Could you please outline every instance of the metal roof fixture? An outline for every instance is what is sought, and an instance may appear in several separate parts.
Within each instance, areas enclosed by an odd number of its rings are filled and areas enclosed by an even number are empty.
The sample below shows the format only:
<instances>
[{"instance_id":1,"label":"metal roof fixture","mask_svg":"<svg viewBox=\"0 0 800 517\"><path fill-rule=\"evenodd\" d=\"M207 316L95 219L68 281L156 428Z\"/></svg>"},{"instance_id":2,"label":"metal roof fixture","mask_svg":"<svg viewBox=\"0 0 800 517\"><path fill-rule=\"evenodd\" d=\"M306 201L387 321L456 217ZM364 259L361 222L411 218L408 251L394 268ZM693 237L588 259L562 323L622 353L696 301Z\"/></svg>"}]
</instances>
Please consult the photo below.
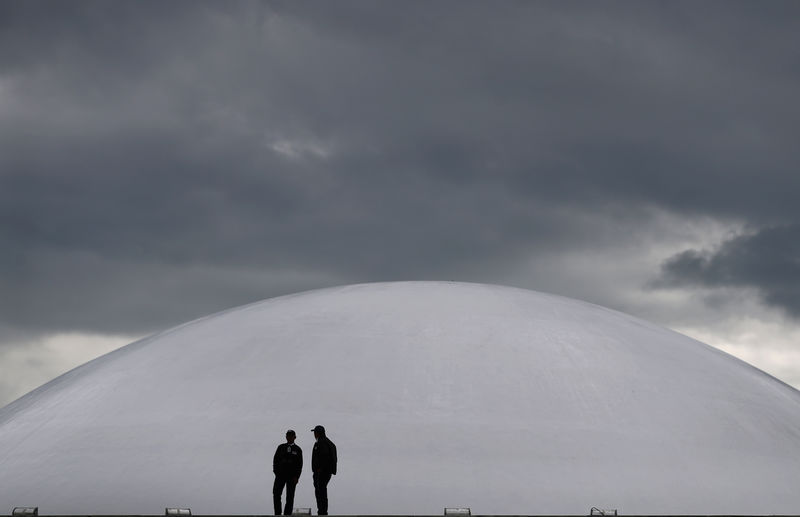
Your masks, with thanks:
<instances>
[{"instance_id":1,"label":"metal roof fixture","mask_svg":"<svg viewBox=\"0 0 800 517\"><path fill-rule=\"evenodd\" d=\"M457 517L471 516L471 509L468 507L452 507L450 508L444 508L444 515L447 516L459 516Z\"/></svg>"},{"instance_id":2,"label":"metal roof fixture","mask_svg":"<svg viewBox=\"0 0 800 517\"><path fill-rule=\"evenodd\" d=\"M187 508L165 508L165 516L176 517L188 517L192 515L191 509Z\"/></svg>"},{"instance_id":3,"label":"metal roof fixture","mask_svg":"<svg viewBox=\"0 0 800 517\"><path fill-rule=\"evenodd\" d=\"M617 509L602 509L595 507L590 508L590 516L617 516L618 512Z\"/></svg>"},{"instance_id":4,"label":"metal roof fixture","mask_svg":"<svg viewBox=\"0 0 800 517\"><path fill-rule=\"evenodd\" d=\"M38 516L38 507L14 507L11 515L20 517L25 516L29 517L32 516Z\"/></svg>"}]
</instances>

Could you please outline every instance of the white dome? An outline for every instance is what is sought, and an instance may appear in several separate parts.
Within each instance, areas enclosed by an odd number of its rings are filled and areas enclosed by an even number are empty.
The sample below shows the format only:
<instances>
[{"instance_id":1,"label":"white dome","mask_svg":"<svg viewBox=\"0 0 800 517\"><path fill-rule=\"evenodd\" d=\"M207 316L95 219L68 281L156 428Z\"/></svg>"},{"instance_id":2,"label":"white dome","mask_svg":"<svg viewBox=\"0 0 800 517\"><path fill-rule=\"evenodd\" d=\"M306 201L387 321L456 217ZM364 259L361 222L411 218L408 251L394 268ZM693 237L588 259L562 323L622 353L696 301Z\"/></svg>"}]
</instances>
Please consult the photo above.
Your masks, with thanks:
<instances>
[{"instance_id":1,"label":"white dome","mask_svg":"<svg viewBox=\"0 0 800 517\"><path fill-rule=\"evenodd\" d=\"M586 514L591 506L614 508L625 514L795 514L800 508L800 393L747 364L692 339L623 314L583 302L512 288L462 283L410 282L345 286L272 299L203 318L127 346L69 372L0 410L0 512L21 505L39 506L42 514L157 514L167 507L190 507L195 514L271 514L272 455L289 427L296 430L307 459L294 506L315 508L310 471L313 425L324 424L339 450L339 472L328 487L332 514L440 514L444 506L469 506L474 514Z\"/></svg>"}]
</instances>

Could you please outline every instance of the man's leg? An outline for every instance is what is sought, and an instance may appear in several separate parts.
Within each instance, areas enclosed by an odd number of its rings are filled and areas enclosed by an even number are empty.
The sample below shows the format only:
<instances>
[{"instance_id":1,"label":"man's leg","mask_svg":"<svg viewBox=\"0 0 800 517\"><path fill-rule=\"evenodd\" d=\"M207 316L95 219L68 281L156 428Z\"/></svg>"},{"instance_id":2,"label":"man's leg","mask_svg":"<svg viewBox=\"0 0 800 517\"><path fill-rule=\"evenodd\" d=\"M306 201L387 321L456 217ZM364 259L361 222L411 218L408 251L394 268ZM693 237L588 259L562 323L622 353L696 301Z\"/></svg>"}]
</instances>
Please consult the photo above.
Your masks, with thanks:
<instances>
[{"instance_id":1,"label":"man's leg","mask_svg":"<svg viewBox=\"0 0 800 517\"><path fill-rule=\"evenodd\" d=\"M328 515L328 505L327 486L332 474L314 473L314 484L318 510L318 515Z\"/></svg>"},{"instance_id":2,"label":"man's leg","mask_svg":"<svg viewBox=\"0 0 800 517\"><path fill-rule=\"evenodd\" d=\"M273 495L274 511L274 515L281 515L281 496L283 488L287 481L285 478L279 475L276 475L275 480L273 487Z\"/></svg>"},{"instance_id":3,"label":"man's leg","mask_svg":"<svg viewBox=\"0 0 800 517\"><path fill-rule=\"evenodd\" d=\"M313 475L313 482L317 506L317 510L318 515L322 515L321 511L322 505L321 498L320 485L319 474L315 472Z\"/></svg>"},{"instance_id":4,"label":"man's leg","mask_svg":"<svg viewBox=\"0 0 800 517\"><path fill-rule=\"evenodd\" d=\"M284 515L292 515L294 502L294 498L296 485L293 478L289 478L286 483L286 504L284 510Z\"/></svg>"}]
</instances>

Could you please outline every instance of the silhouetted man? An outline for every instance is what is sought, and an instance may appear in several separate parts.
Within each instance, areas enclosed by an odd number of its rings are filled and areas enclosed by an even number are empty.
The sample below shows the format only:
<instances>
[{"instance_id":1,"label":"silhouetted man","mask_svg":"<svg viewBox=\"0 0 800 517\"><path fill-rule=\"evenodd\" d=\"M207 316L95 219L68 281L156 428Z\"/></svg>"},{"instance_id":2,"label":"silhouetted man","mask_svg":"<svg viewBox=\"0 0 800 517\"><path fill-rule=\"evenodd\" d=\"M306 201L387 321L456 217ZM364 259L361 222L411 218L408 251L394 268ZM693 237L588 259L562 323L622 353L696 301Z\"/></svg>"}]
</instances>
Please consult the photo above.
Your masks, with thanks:
<instances>
[{"instance_id":1,"label":"silhouetted man","mask_svg":"<svg viewBox=\"0 0 800 517\"><path fill-rule=\"evenodd\" d=\"M313 478L318 511L318 515L328 515L328 506L327 487L332 475L335 475L337 471L337 453L335 444L325 436L325 428L318 424L313 430L316 441L313 449L312 458L312 462Z\"/></svg>"},{"instance_id":2,"label":"silhouetted man","mask_svg":"<svg viewBox=\"0 0 800 517\"><path fill-rule=\"evenodd\" d=\"M286 435L287 443L279 445L275 453L273 460L273 471L276 477L273 487L273 498L275 515L281 515L281 496L284 486L286 486L286 504L284 508L283 515L291 515L293 509L295 489L302 471L303 460L301 448L295 444L296 434L294 430L287 430Z\"/></svg>"}]
</instances>

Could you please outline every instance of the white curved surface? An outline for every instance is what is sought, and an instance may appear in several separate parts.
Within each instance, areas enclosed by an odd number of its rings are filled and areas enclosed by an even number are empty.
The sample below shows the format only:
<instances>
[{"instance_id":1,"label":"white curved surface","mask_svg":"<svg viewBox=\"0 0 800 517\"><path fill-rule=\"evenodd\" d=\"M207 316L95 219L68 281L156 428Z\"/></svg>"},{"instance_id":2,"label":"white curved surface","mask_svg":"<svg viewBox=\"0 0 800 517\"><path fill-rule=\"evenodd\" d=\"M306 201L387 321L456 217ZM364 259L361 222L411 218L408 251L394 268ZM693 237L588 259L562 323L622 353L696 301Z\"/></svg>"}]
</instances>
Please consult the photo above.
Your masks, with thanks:
<instances>
[{"instance_id":1,"label":"white curved surface","mask_svg":"<svg viewBox=\"0 0 800 517\"><path fill-rule=\"evenodd\" d=\"M734 358L684 336L612 310L560 297L505 287L457 283L407 282L346 286L272 299L204 318L132 344L71 371L0 410L0 512L18 505L36 505L42 514L160 514L165 507L190 507L195 514L271 514L271 457L287 428L294 428L307 459L294 505L315 507L310 472L313 425L324 424L340 453L339 473L329 486L333 514L440 514L444 506L470 506L474 514L586 514L591 506L616 508L627 514L749 514L796 513L800 505L800 392Z\"/></svg>"}]
</instances>

